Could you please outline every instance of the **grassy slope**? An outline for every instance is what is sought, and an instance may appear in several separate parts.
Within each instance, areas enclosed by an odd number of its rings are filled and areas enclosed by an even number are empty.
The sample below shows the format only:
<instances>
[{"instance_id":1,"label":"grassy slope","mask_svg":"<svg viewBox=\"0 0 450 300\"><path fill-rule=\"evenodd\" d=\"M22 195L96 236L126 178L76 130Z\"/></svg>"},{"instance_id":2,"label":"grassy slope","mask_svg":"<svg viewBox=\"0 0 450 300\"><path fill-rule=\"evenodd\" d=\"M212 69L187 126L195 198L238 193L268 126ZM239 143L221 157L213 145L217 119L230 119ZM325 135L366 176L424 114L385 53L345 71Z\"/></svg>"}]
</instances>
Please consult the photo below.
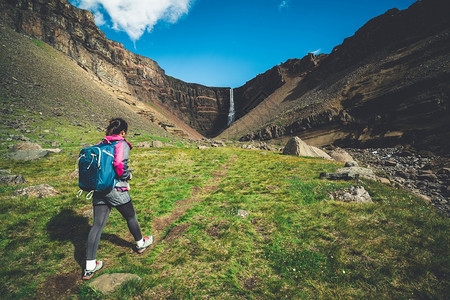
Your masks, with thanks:
<instances>
[{"instance_id":1,"label":"grassy slope","mask_svg":"<svg viewBox=\"0 0 450 300\"><path fill-rule=\"evenodd\" d=\"M363 205L343 203L327 200L327 192L338 189L351 183L318 180L319 172L335 170L340 164L319 159L300 158L265 152L225 148L202 150L172 147L159 149L133 149L131 165L135 170L131 191L140 223L145 233L155 234L156 244L141 256L132 250L132 239L119 213L113 212L104 231L97 257L105 261L105 272L131 272L143 277L142 281L128 284L110 297L119 299L143 295L149 298L178 298L206 296L220 298L340 298L431 298L444 299L448 293L449 221L411 194L368 181L361 182L375 199L375 203ZM73 294L87 298L99 296L80 280L90 220L81 214L90 208L89 200L75 198L77 181L70 177L76 157L67 152L30 163L0 161L0 169L8 168L15 174L23 174L27 180L26 186L47 183L62 191L58 197L39 199L12 196L17 187L0 186L1 258L0 292L7 298L38 297L60 298ZM250 214L246 219L236 216L239 209L247 210Z\"/></svg>"},{"instance_id":2,"label":"grassy slope","mask_svg":"<svg viewBox=\"0 0 450 300\"><path fill-rule=\"evenodd\" d=\"M66 144L79 145L85 138L97 135L98 131L103 131L108 119L115 117L122 117L130 121L131 133L140 132L148 135L171 138L169 134L149 121L135 113L105 90L92 75L81 68L72 60L43 42L29 39L0 24L0 99L2 114L0 122L0 139L6 140L11 135L24 135L49 147L49 142L53 140ZM4 150L9 142L0 145L0 150Z\"/></svg>"}]
</instances>

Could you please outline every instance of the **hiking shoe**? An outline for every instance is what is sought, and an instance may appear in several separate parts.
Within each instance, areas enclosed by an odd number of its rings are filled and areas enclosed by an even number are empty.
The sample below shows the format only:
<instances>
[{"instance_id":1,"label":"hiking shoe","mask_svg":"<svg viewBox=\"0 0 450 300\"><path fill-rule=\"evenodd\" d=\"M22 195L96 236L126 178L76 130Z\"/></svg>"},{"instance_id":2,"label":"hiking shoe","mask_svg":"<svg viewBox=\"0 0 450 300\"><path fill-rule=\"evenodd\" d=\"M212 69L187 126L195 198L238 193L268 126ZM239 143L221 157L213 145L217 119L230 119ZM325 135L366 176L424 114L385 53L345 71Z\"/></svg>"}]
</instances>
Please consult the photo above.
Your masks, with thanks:
<instances>
[{"instance_id":1,"label":"hiking shoe","mask_svg":"<svg viewBox=\"0 0 450 300\"><path fill-rule=\"evenodd\" d=\"M153 242L153 237L152 235L148 237L144 237L143 240L144 238L144 245L142 247L136 246L137 252L140 253L144 252Z\"/></svg>"},{"instance_id":2,"label":"hiking shoe","mask_svg":"<svg viewBox=\"0 0 450 300\"><path fill-rule=\"evenodd\" d=\"M97 261L96 264L95 268L92 270L85 270L82 278L83 280L87 280L93 277L94 273L99 270L103 267L103 261Z\"/></svg>"}]
</instances>

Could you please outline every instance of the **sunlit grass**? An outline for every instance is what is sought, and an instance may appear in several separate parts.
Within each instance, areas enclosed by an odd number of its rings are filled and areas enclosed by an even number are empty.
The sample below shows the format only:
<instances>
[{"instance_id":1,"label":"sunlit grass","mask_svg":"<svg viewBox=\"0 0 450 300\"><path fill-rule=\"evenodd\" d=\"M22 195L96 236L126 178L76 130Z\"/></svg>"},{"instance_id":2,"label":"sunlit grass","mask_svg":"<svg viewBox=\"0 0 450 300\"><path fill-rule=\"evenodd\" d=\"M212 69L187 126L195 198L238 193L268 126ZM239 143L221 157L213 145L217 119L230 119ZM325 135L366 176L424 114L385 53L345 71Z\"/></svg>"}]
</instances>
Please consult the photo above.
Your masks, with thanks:
<instances>
[{"instance_id":1,"label":"sunlit grass","mask_svg":"<svg viewBox=\"0 0 450 300\"><path fill-rule=\"evenodd\" d=\"M444 298L448 291L448 237L449 221L419 199L406 192L371 181L358 182L368 190L375 202L370 204L339 203L329 199L328 193L357 182L323 181L318 178L320 173L333 171L342 164L319 159L301 158L271 152L224 148L202 150L186 147L165 147L156 149L132 149L130 165L134 170L131 193L141 227L146 234L157 234L159 239L147 253L138 256L133 249L133 240L120 213L113 211L105 228L98 252L98 258L105 261L105 272L129 272L139 275L143 280L129 283L107 298L116 299L139 297L150 298L307 298ZM91 206L88 200L76 198L77 181L68 175L73 171L77 153L74 146L62 153L34 162L0 161L0 167L25 176L27 183L18 187L0 186L1 239L1 293L8 298L33 297L49 286L49 276L59 277L81 272L90 220L81 214ZM15 188L47 182L61 192L60 196L40 199L12 196ZM102 297L78 279L71 282L80 298ZM243 218L237 215L239 210L246 210L250 216ZM146 140L141 135L131 142ZM155 228L156 220L165 227ZM174 216L182 208L182 214Z\"/></svg>"}]
</instances>

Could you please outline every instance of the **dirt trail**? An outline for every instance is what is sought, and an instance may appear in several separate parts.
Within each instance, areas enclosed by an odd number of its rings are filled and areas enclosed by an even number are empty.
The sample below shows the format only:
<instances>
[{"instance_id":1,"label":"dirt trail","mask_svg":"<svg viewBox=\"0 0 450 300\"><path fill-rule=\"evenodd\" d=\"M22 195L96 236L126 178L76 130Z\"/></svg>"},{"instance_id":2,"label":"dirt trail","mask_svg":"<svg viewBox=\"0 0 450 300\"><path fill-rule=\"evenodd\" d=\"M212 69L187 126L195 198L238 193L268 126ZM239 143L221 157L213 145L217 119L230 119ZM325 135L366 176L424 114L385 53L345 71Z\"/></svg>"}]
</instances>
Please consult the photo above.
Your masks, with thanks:
<instances>
[{"instance_id":1,"label":"dirt trail","mask_svg":"<svg viewBox=\"0 0 450 300\"><path fill-rule=\"evenodd\" d=\"M219 185L221 181L227 174L230 167L237 161L237 155L232 155L229 160L225 165L221 165L212 173L213 177L210 181L210 184L201 188L196 186L192 188L192 198L180 200L175 203L175 208L171 214L160 217L155 217L153 220L153 233L155 241L152 247L162 240L173 240L184 232L188 228L188 224L182 224L174 227L164 236L164 231L179 218L184 215L186 211L200 202L207 196L213 193L219 189Z\"/></svg>"}]
</instances>

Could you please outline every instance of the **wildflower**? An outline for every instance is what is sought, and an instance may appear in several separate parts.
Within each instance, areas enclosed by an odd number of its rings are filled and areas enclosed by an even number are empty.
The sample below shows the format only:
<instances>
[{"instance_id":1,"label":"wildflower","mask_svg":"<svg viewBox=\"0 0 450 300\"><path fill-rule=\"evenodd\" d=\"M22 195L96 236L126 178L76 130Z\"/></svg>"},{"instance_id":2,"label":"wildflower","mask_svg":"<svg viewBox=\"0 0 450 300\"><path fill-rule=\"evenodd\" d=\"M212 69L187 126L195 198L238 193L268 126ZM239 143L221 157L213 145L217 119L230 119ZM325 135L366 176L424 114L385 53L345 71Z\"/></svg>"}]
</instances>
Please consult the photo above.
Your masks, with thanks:
<instances>
[{"instance_id":1,"label":"wildflower","mask_svg":"<svg viewBox=\"0 0 450 300\"><path fill-rule=\"evenodd\" d=\"M342 273L345 274L345 270L342 270Z\"/></svg>"}]
</instances>

